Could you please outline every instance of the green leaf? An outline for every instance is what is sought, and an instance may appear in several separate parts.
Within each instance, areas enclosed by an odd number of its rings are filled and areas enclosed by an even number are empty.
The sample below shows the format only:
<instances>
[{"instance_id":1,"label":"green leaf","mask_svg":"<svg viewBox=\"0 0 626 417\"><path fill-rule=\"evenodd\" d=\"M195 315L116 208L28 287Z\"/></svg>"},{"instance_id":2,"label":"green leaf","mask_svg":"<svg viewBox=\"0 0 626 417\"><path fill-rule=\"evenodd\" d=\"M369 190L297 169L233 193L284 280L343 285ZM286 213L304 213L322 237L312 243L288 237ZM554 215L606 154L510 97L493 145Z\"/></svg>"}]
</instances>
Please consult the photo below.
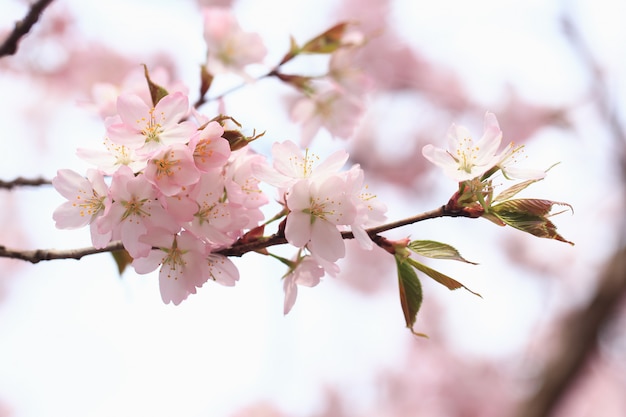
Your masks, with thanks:
<instances>
[{"instance_id":1,"label":"green leaf","mask_svg":"<svg viewBox=\"0 0 626 417\"><path fill-rule=\"evenodd\" d=\"M556 213L550 213L554 205L564 206L573 212L573 209L570 204L540 199L514 199L505 201L491 207L490 212L503 222L517 229L541 238L553 239L574 245L574 243L565 239L556 231L556 226L547 218L560 213L567 210Z\"/></svg>"},{"instance_id":2,"label":"green leaf","mask_svg":"<svg viewBox=\"0 0 626 417\"><path fill-rule=\"evenodd\" d=\"M343 35L348 23L344 22L336 25L319 35L305 43L305 45L301 48L301 52L310 53L331 53L338 49L341 45L341 42Z\"/></svg>"},{"instance_id":3,"label":"green leaf","mask_svg":"<svg viewBox=\"0 0 626 417\"><path fill-rule=\"evenodd\" d=\"M397 255L395 257L398 273L400 299L406 325L414 335L424 337L428 337L424 334L415 332L413 329L416 319L417 314L421 306L423 297L421 284L414 269L410 264L406 262L407 258Z\"/></svg>"},{"instance_id":4,"label":"green leaf","mask_svg":"<svg viewBox=\"0 0 626 417\"><path fill-rule=\"evenodd\" d=\"M122 275L128 265L132 263L133 259L127 251L123 249L117 250L111 252L112 255L117 265L120 276Z\"/></svg>"},{"instance_id":5,"label":"green leaf","mask_svg":"<svg viewBox=\"0 0 626 417\"><path fill-rule=\"evenodd\" d=\"M444 259L455 260L476 265L476 263L469 261L462 257L458 251L452 246L440 242L428 240L416 240L408 243L408 248L417 254L427 257L437 259Z\"/></svg>"},{"instance_id":6,"label":"green leaf","mask_svg":"<svg viewBox=\"0 0 626 417\"><path fill-rule=\"evenodd\" d=\"M458 281L448 276L425 265L411 258L408 258L407 261L409 263L415 268L424 273L439 283L451 290L455 290L461 288L463 288L469 292L477 296L482 297L479 293L474 292Z\"/></svg>"},{"instance_id":7,"label":"green leaf","mask_svg":"<svg viewBox=\"0 0 626 417\"><path fill-rule=\"evenodd\" d=\"M147 66L143 63L144 70L144 74L149 88L151 99L153 106L156 106L161 99L169 94L166 89L159 85L155 83L151 80Z\"/></svg>"},{"instance_id":8,"label":"green leaf","mask_svg":"<svg viewBox=\"0 0 626 417\"><path fill-rule=\"evenodd\" d=\"M510 199L518 193L526 188L530 185L534 183L543 180L541 179L530 179L532 180L527 180L512 186L503 191L499 194L493 199L494 202L499 201L504 201Z\"/></svg>"},{"instance_id":9,"label":"green leaf","mask_svg":"<svg viewBox=\"0 0 626 417\"><path fill-rule=\"evenodd\" d=\"M292 59L298 55L301 51L301 50L297 43L293 37L294 36L290 36L290 50L287 52L278 65L279 67Z\"/></svg>"}]
</instances>

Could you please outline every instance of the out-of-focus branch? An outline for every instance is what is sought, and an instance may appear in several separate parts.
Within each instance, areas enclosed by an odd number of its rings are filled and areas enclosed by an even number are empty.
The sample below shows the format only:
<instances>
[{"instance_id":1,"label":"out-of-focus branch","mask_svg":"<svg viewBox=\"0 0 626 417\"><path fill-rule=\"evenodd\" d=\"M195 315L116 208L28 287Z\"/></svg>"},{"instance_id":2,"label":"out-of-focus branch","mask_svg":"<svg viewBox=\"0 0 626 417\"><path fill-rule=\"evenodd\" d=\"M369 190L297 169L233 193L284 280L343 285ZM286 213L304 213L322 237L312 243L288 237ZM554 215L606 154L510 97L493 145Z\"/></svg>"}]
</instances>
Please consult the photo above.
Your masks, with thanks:
<instances>
[{"instance_id":1,"label":"out-of-focus branch","mask_svg":"<svg viewBox=\"0 0 626 417\"><path fill-rule=\"evenodd\" d=\"M0 180L0 189L12 189L16 187L27 186L34 186L51 185L51 181L42 177L30 179L21 177L16 178L16 179L9 181Z\"/></svg>"},{"instance_id":2,"label":"out-of-focus branch","mask_svg":"<svg viewBox=\"0 0 626 417\"><path fill-rule=\"evenodd\" d=\"M624 232L624 224L617 224L622 231L622 245L607 263L604 271L600 277L595 291L587 305L570 314L561 327L562 332L559 350L545 367L541 376L541 382L536 392L523 406L518 414L519 417L547 417L555 410L574 383L587 362L597 350L598 336L605 325L609 322L620 303L626 296L626 248L623 241L626 236ZM623 150L626 142L626 130L621 123L607 87L603 71L571 18L566 15L562 20L564 33L583 64L589 72L592 91L599 114L606 118L608 130L613 137L616 147L615 155L623 173L622 182L626 191L626 154Z\"/></svg>"},{"instance_id":3,"label":"out-of-focus branch","mask_svg":"<svg viewBox=\"0 0 626 417\"><path fill-rule=\"evenodd\" d=\"M614 254L602 276L593 297L586 306L568 316L562 326L561 348L544 369L541 378L542 382L535 394L520 410L518 417L546 417L550 415L580 373L589 358L596 350L599 332L609 320L626 293L626 248L623 248Z\"/></svg>"},{"instance_id":4,"label":"out-of-focus branch","mask_svg":"<svg viewBox=\"0 0 626 417\"><path fill-rule=\"evenodd\" d=\"M16 23L14 29L0 46L0 57L5 56L16 54L18 48L18 44L21 38L27 34L38 20L44 9L54 0L40 0L32 4L28 12L24 18Z\"/></svg>"},{"instance_id":5,"label":"out-of-focus branch","mask_svg":"<svg viewBox=\"0 0 626 417\"><path fill-rule=\"evenodd\" d=\"M97 249L92 247L64 250L47 249L27 250L21 250L11 249L4 246L0 246L0 257L17 259L33 263L37 263L43 261L65 259L74 259L78 260L85 256L94 254L114 251L124 249L121 242L117 241L111 243L103 248ZM216 252L225 256L241 256L246 253L261 250L269 247L288 243L282 233L277 233L266 238L245 242L238 241L230 247ZM379 233L429 219L440 217L463 217L461 213L448 211L444 205L442 207L429 211L398 221L367 229L368 234L373 237ZM354 238L353 233L347 231L342 233L343 239L350 239Z\"/></svg>"}]
</instances>

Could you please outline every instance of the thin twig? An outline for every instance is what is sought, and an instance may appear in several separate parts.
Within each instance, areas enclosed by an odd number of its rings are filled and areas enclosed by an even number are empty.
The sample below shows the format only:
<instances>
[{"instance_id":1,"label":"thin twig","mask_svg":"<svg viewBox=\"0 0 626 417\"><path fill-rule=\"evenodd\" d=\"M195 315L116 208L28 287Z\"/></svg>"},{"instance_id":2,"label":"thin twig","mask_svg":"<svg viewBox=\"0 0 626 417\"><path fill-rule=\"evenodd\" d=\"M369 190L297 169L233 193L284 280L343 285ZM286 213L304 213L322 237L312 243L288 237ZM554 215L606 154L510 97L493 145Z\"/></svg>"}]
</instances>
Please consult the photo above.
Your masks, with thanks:
<instances>
[{"instance_id":1,"label":"thin twig","mask_svg":"<svg viewBox=\"0 0 626 417\"><path fill-rule=\"evenodd\" d=\"M98 249L92 247L64 250L49 249L27 250L21 250L11 249L4 246L0 246L0 257L17 259L33 263L37 263L43 261L65 259L80 259L85 256L95 254L115 251L123 249L122 243L118 241L109 243L106 247ZM235 256L239 257L246 253L250 252L259 251L266 248L287 243L287 241L282 233L278 233L268 237L249 242L241 243L237 242L230 247L216 252L225 256ZM442 207L429 211L404 219L368 229L366 230L369 235L373 237L379 233L429 219L440 217L458 217L464 215L454 212L449 212L443 205ZM346 231L341 233L344 239L351 239L355 237L352 232Z\"/></svg>"},{"instance_id":2,"label":"thin twig","mask_svg":"<svg viewBox=\"0 0 626 417\"><path fill-rule=\"evenodd\" d=\"M34 186L51 185L51 181L42 177L30 179L21 177L16 178L16 179L9 181L0 180L0 189L6 189L10 190L16 187L27 186Z\"/></svg>"},{"instance_id":3,"label":"thin twig","mask_svg":"<svg viewBox=\"0 0 626 417\"><path fill-rule=\"evenodd\" d=\"M18 44L22 37L27 34L38 20L44 9L54 0L40 0L32 4L26 16L21 20L15 23L14 29L0 46L0 57L13 55L17 52Z\"/></svg>"}]
</instances>

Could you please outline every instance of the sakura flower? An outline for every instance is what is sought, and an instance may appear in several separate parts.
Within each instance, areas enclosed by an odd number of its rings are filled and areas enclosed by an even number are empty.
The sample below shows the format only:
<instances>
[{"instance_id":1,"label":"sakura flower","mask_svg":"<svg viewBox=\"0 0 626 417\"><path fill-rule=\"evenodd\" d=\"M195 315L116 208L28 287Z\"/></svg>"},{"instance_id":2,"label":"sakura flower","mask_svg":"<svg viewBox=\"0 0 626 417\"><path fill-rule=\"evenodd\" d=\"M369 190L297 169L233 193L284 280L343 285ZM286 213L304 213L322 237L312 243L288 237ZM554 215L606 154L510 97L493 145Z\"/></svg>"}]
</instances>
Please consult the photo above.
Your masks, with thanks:
<instances>
[{"instance_id":1,"label":"sakura flower","mask_svg":"<svg viewBox=\"0 0 626 417\"><path fill-rule=\"evenodd\" d=\"M243 31L231 11L224 8L213 7L204 9L204 36L208 49L207 68L213 73L234 72L244 76L243 69L248 65L254 63L260 63L264 58L267 52L260 35L255 33L248 33Z\"/></svg>"},{"instance_id":2,"label":"sakura flower","mask_svg":"<svg viewBox=\"0 0 626 417\"><path fill-rule=\"evenodd\" d=\"M546 171L535 169L516 166L519 162L518 159L523 153L524 144L516 147L515 148L514 143L510 143L500 155L498 164L497 165L501 170L504 176L508 179L541 179L545 177Z\"/></svg>"},{"instance_id":3,"label":"sakura flower","mask_svg":"<svg viewBox=\"0 0 626 417\"><path fill-rule=\"evenodd\" d=\"M108 175L112 175L119 167L124 165L128 166L136 173L142 170L146 165L146 158L137 156L134 150L123 145L114 143L108 138L104 138L104 144L107 151L102 151L78 148L77 155L82 159L97 166L99 170Z\"/></svg>"},{"instance_id":4,"label":"sakura flower","mask_svg":"<svg viewBox=\"0 0 626 417\"><path fill-rule=\"evenodd\" d=\"M156 226L175 232L180 228L157 201L157 191L152 184L148 182L144 175L134 176L130 168L123 166L113 176L110 191L110 195L113 201L98 220L98 232L103 233L112 233L112 239L121 239L125 248L133 258L146 256L150 250L150 245L139 241L140 237Z\"/></svg>"},{"instance_id":5,"label":"sakura flower","mask_svg":"<svg viewBox=\"0 0 626 417\"><path fill-rule=\"evenodd\" d=\"M224 178L220 170L213 170L202 174L199 181L190 192L190 197L197 202L197 210L191 222L185 225L186 229L195 235L217 246L223 246L231 244L235 239L228 233L235 231L239 226L232 215L230 205L223 200L224 194Z\"/></svg>"},{"instance_id":6,"label":"sakura flower","mask_svg":"<svg viewBox=\"0 0 626 417\"><path fill-rule=\"evenodd\" d=\"M151 106L151 99L149 90L146 81L145 70L140 67L136 67L126 75L120 86L109 83L95 83L91 90L91 95L92 101L87 103L82 103L87 107L99 113L102 118L107 118L116 114L116 101L119 95L124 92L135 94L141 97L147 105ZM188 94L188 88L183 84L179 82L172 82L170 75L167 69L163 67L157 67L150 70L150 79L155 83L163 87L171 93L179 91L184 94Z\"/></svg>"},{"instance_id":7,"label":"sakura flower","mask_svg":"<svg viewBox=\"0 0 626 417\"><path fill-rule=\"evenodd\" d=\"M349 156L344 150L339 150L320 163L320 157L306 149L303 153L301 148L291 141L286 141L282 143L274 143L272 147L273 165L273 169L266 165L260 164L256 166L255 172L260 179L266 182L279 187L288 187L294 184L301 179L314 178L337 173L343 167Z\"/></svg>"},{"instance_id":8,"label":"sakura flower","mask_svg":"<svg viewBox=\"0 0 626 417\"><path fill-rule=\"evenodd\" d=\"M300 248L306 247L315 255L330 262L334 262L345 255L345 246L340 232L336 225L347 225L352 224L356 215L356 209L347 193L348 186L344 180L338 176L334 175L318 181L310 180L302 180L296 183L287 194L286 203L290 211L286 218L285 236L289 243Z\"/></svg>"},{"instance_id":9,"label":"sakura flower","mask_svg":"<svg viewBox=\"0 0 626 417\"><path fill-rule=\"evenodd\" d=\"M159 285L162 299L165 304L172 302L177 305L187 298L189 294L196 294L196 288L201 287L210 277L209 265L205 260L205 251L204 244L189 232L184 231L179 234L160 228L152 228L149 233L139 239L151 248L147 256L134 259L132 264L138 274L146 274L161 266L159 274Z\"/></svg>"},{"instance_id":10,"label":"sakura flower","mask_svg":"<svg viewBox=\"0 0 626 417\"><path fill-rule=\"evenodd\" d=\"M265 165L266 161L263 155L256 154L250 151L248 146L234 152L226 167L225 178L226 176L226 188L229 201L243 206L249 209L255 209L268 203L268 197L259 187L260 180L256 174L256 168L261 165Z\"/></svg>"},{"instance_id":11,"label":"sakura flower","mask_svg":"<svg viewBox=\"0 0 626 417\"><path fill-rule=\"evenodd\" d=\"M52 181L54 188L63 196L69 200L57 208L52 215L58 228L71 229L83 227L90 223L92 242L96 248L102 248L111 240L111 232L101 232L97 230L95 220L104 214L105 210L111 203L107 187L101 171L89 169L86 178L71 170L63 169L58 171L56 176Z\"/></svg>"},{"instance_id":12,"label":"sakura flower","mask_svg":"<svg viewBox=\"0 0 626 417\"><path fill-rule=\"evenodd\" d=\"M319 264L312 256L305 256L298 259L295 267L284 277L283 288L285 294L284 303L284 313L285 315L289 313L296 301L298 289L298 285L303 285L309 287L313 287L318 285L325 272L323 268Z\"/></svg>"},{"instance_id":13,"label":"sakura flower","mask_svg":"<svg viewBox=\"0 0 626 417\"><path fill-rule=\"evenodd\" d=\"M292 110L291 116L293 120L301 125L301 144L307 147L320 129L324 128L334 137L346 139L351 136L364 109L360 102L355 98L344 93L337 89L329 89L325 91L316 93L309 97L305 97L296 102Z\"/></svg>"},{"instance_id":14,"label":"sakura flower","mask_svg":"<svg viewBox=\"0 0 626 417\"><path fill-rule=\"evenodd\" d=\"M364 181L364 174L359 165L354 165L351 169L344 174L348 188L348 192L356 209L356 215L354 221L349 225L352 231L356 240L362 248L369 250L373 248L373 243L365 228L383 223L386 219L385 213L387 209L384 203L377 200L375 195L370 193L367 189L368 187L363 185Z\"/></svg>"},{"instance_id":15,"label":"sakura flower","mask_svg":"<svg viewBox=\"0 0 626 417\"><path fill-rule=\"evenodd\" d=\"M150 107L138 96L130 94L121 95L117 101L118 116L111 120L107 118L107 134L113 142L129 147L144 155L149 155L162 147L177 143L187 143L192 135L196 130L195 124L190 121L181 121L188 113L189 106L187 97L180 92L164 96L155 107Z\"/></svg>"},{"instance_id":16,"label":"sakura flower","mask_svg":"<svg viewBox=\"0 0 626 417\"><path fill-rule=\"evenodd\" d=\"M239 279L239 273L234 263L228 258L222 255L210 253L205 257L205 261L208 266L210 279L224 286L234 286Z\"/></svg>"},{"instance_id":17,"label":"sakura flower","mask_svg":"<svg viewBox=\"0 0 626 417\"><path fill-rule=\"evenodd\" d=\"M144 172L146 179L157 187L161 193L167 196L172 196L182 191L184 187L194 184L199 180L200 174L194 162L191 150L185 144L174 144L156 152L150 159Z\"/></svg>"},{"instance_id":18,"label":"sakura flower","mask_svg":"<svg viewBox=\"0 0 626 417\"><path fill-rule=\"evenodd\" d=\"M227 161L231 153L230 146L227 140L221 136L224 134L224 128L218 122L214 121L208 123L205 128L195 134L190 140L189 146L193 151L193 158L198 169L205 172L217 167L222 167Z\"/></svg>"},{"instance_id":19,"label":"sakura flower","mask_svg":"<svg viewBox=\"0 0 626 417\"><path fill-rule=\"evenodd\" d=\"M446 175L459 182L470 180L481 176L499 163L502 158L496 154L502 139L502 133L494 113L487 112L484 119L484 133L478 142L474 142L468 129L462 126L452 125L448 132L448 150L437 148L430 144L423 147L422 153L425 158L443 169Z\"/></svg>"},{"instance_id":20,"label":"sakura flower","mask_svg":"<svg viewBox=\"0 0 626 417\"><path fill-rule=\"evenodd\" d=\"M359 68L355 64L355 58L358 48L348 48L344 47L336 50L331 56L329 64L329 77L343 89L348 93L360 98L372 85L371 79Z\"/></svg>"}]
</instances>

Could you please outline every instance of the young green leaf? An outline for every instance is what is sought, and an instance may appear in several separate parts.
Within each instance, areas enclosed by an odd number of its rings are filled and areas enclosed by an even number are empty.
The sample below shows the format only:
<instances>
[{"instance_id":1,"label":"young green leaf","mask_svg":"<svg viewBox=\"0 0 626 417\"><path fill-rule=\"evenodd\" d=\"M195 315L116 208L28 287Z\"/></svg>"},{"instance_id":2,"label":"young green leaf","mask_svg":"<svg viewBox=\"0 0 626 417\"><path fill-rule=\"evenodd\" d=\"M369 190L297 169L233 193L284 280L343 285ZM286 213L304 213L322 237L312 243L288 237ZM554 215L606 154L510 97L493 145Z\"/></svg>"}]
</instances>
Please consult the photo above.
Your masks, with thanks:
<instances>
[{"instance_id":1,"label":"young green leaf","mask_svg":"<svg viewBox=\"0 0 626 417\"><path fill-rule=\"evenodd\" d=\"M407 258L406 262L410 263L413 267L424 273L439 283L447 287L448 289L453 290L460 288L463 288L469 292L473 294L482 298L480 294L473 291L468 288L456 280L419 262L411 258Z\"/></svg>"},{"instance_id":2,"label":"young green leaf","mask_svg":"<svg viewBox=\"0 0 626 417\"><path fill-rule=\"evenodd\" d=\"M537 199L514 199L505 201L491 207L490 212L503 222L517 229L528 233L538 237L553 239L574 245L574 243L565 239L556 231L556 226L547 218L553 215L562 213L564 210L558 213L550 214L553 206L557 205L564 206L573 211L571 205L564 203L547 200Z\"/></svg>"},{"instance_id":3,"label":"young green leaf","mask_svg":"<svg viewBox=\"0 0 626 417\"><path fill-rule=\"evenodd\" d=\"M132 263L133 259L130 255L124 248L120 250L116 250L111 252L111 256L112 255L117 265L120 276L122 275L128 265Z\"/></svg>"},{"instance_id":4,"label":"young green leaf","mask_svg":"<svg viewBox=\"0 0 626 417\"><path fill-rule=\"evenodd\" d=\"M427 337L425 334L415 332L413 329L416 319L417 314L421 306L423 298L421 284L417 275L412 266L406 262L407 258L397 255L395 257L398 273L400 299L402 308L404 315L406 326L414 334L418 336Z\"/></svg>"},{"instance_id":5,"label":"young green leaf","mask_svg":"<svg viewBox=\"0 0 626 417\"><path fill-rule=\"evenodd\" d=\"M437 259L444 259L455 260L476 265L476 263L469 261L462 257L458 251L452 246L440 242L428 240L416 240L409 243L408 248L417 254L427 257Z\"/></svg>"},{"instance_id":6,"label":"young green leaf","mask_svg":"<svg viewBox=\"0 0 626 417\"><path fill-rule=\"evenodd\" d=\"M338 49L341 45L341 41L345 30L348 24L344 22L336 25L305 43L305 44L301 49L302 52L309 53L331 53Z\"/></svg>"}]
</instances>

